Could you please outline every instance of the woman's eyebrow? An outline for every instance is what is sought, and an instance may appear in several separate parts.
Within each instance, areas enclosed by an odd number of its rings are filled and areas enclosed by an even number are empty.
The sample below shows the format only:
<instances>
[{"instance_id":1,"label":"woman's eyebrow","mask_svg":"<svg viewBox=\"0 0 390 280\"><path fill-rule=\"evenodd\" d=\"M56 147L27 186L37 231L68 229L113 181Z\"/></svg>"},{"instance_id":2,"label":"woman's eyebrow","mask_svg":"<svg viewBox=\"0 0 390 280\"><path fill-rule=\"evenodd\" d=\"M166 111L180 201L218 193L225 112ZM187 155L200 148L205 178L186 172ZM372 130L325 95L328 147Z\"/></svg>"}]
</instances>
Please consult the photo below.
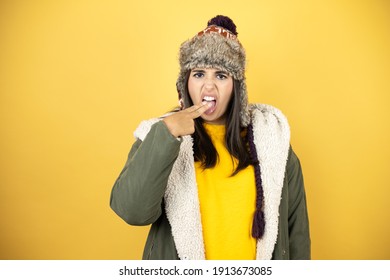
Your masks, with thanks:
<instances>
[{"instance_id":1,"label":"woman's eyebrow","mask_svg":"<svg viewBox=\"0 0 390 280\"><path fill-rule=\"evenodd\" d=\"M217 74L222 74L229 75L229 73L225 71L220 70L215 72Z\"/></svg>"},{"instance_id":2,"label":"woman's eyebrow","mask_svg":"<svg viewBox=\"0 0 390 280\"><path fill-rule=\"evenodd\" d=\"M193 72L200 72L205 73L205 70L201 69L196 69L196 68L191 71Z\"/></svg>"}]
</instances>

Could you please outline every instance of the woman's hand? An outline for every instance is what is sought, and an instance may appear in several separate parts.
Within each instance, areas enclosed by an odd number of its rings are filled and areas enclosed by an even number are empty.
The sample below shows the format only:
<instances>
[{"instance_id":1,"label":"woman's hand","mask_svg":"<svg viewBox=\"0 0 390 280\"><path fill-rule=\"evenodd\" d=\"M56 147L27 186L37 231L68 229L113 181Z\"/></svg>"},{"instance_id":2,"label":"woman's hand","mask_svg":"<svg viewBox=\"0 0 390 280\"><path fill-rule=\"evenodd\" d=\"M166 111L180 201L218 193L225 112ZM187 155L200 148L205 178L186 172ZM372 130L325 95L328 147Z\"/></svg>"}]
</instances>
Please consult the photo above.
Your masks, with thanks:
<instances>
[{"instance_id":1,"label":"woman's hand","mask_svg":"<svg viewBox=\"0 0 390 280\"><path fill-rule=\"evenodd\" d=\"M163 119L171 134L177 138L177 137L194 134L195 128L194 120L202 115L210 107L210 103L205 102L198 105L195 105L179 112L173 114Z\"/></svg>"}]
</instances>

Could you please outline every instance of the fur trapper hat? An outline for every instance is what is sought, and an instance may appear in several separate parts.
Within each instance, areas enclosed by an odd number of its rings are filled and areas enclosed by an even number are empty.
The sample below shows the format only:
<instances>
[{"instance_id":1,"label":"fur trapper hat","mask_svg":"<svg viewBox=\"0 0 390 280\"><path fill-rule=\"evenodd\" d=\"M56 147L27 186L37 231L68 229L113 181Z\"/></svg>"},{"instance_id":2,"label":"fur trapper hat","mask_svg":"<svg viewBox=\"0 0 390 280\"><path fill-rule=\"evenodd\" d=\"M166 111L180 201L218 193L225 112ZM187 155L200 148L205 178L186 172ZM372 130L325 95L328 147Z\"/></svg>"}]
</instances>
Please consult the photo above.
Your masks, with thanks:
<instances>
[{"instance_id":1,"label":"fur trapper hat","mask_svg":"<svg viewBox=\"0 0 390 280\"><path fill-rule=\"evenodd\" d=\"M209 21L207 28L200 32L192 38L181 44L179 55L180 71L177 83L177 89L179 93L179 97L184 104L189 104L182 93L186 88L186 75L191 69L198 68L215 68L227 72L239 83L241 104L240 118L241 126L247 127L250 122L247 93L246 89L245 76L246 57L244 49L237 38L236 26L230 18L219 15Z\"/></svg>"}]
</instances>

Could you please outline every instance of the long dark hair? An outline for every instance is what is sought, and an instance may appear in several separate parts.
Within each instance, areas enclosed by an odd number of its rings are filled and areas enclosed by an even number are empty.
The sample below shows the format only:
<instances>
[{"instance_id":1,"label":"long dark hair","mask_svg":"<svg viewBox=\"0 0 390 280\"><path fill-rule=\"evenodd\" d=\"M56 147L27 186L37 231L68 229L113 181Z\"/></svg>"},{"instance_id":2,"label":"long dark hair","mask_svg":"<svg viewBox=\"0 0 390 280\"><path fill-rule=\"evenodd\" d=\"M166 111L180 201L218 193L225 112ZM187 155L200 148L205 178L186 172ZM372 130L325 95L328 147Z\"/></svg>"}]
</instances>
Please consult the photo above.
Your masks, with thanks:
<instances>
[{"instance_id":1,"label":"long dark hair","mask_svg":"<svg viewBox=\"0 0 390 280\"><path fill-rule=\"evenodd\" d=\"M233 176L251 164L251 160L248 149L248 141L246 135L242 135L245 129L240 126L240 110L241 106L240 101L240 83L233 79L233 92L232 97L228 105L225 126L226 126L225 145L231 156L238 160L238 164L232 175ZM205 169L214 167L218 160L218 154L209 136L206 132L203 126L203 119L198 117L195 121L195 131L192 136L194 141L194 155L195 161L200 161ZM187 71L185 83L186 85L185 92L179 93L184 95L185 105L184 103L185 109L193 105L193 104L188 91L188 82L191 71Z\"/></svg>"}]
</instances>

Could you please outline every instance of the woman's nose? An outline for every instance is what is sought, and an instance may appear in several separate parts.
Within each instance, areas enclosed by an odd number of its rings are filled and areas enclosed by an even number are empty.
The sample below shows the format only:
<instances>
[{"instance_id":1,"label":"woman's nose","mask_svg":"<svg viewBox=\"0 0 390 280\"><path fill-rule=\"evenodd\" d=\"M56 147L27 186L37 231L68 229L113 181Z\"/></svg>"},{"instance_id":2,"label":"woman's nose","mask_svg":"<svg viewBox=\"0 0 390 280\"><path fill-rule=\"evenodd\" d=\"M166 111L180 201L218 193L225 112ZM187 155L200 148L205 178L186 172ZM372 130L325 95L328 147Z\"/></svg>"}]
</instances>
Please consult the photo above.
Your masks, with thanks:
<instances>
[{"instance_id":1,"label":"woman's nose","mask_svg":"<svg viewBox=\"0 0 390 280\"><path fill-rule=\"evenodd\" d=\"M214 88L215 86L215 81L213 77L206 77L205 82L205 87L208 88Z\"/></svg>"}]
</instances>

